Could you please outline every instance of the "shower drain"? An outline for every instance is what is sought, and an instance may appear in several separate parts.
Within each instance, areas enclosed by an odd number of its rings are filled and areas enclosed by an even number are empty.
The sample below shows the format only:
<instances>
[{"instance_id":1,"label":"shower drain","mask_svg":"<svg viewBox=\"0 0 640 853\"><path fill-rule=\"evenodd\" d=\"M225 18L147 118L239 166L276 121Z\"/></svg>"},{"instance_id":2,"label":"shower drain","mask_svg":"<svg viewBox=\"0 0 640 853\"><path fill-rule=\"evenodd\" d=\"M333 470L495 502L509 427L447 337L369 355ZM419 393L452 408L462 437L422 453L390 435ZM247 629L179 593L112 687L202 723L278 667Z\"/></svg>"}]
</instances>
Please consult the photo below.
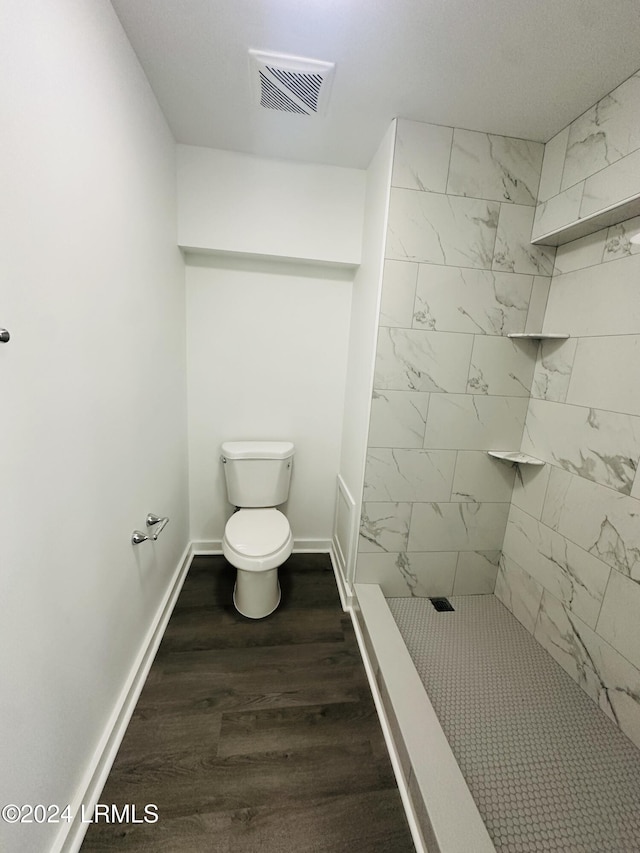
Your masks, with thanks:
<instances>
[{"instance_id":1,"label":"shower drain","mask_svg":"<svg viewBox=\"0 0 640 853\"><path fill-rule=\"evenodd\" d=\"M454 608L450 602L447 597L430 597L430 601L436 611L441 612L454 611Z\"/></svg>"}]
</instances>

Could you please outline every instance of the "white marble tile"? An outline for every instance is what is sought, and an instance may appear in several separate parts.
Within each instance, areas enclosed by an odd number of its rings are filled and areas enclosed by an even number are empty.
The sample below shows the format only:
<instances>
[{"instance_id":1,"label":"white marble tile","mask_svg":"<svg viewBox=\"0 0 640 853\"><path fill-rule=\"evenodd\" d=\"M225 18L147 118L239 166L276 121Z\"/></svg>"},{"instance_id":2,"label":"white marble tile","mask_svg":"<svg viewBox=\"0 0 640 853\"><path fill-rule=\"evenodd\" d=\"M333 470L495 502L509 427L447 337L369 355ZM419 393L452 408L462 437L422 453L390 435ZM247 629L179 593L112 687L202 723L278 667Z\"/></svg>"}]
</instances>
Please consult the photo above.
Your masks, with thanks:
<instances>
[{"instance_id":1,"label":"white marble tile","mask_svg":"<svg viewBox=\"0 0 640 853\"><path fill-rule=\"evenodd\" d=\"M422 448L426 424L426 420L430 395L424 392L373 390L368 442L369 447Z\"/></svg>"},{"instance_id":2,"label":"white marble tile","mask_svg":"<svg viewBox=\"0 0 640 853\"><path fill-rule=\"evenodd\" d=\"M565 670L636 745L640 746L640 672L596 633L573 614L566 610L555 597L545 591L541 604L539 616L534 636Z\"/></svg>"},{"instance_id":3,"label":"white marble tile","mask_svg":"<svg viewBox=\"0 0 640 853\"><path fill-rule=\"evenodd\" d=\"M370 448L367 454L364 482L364 501L446 501L450 499L456 456L455 452L450 450L429 450Z\"/></svg>"},{"instance_id":4,"label":"white marble tile","mask_svg":"<svg viewBox=\"0 0 640 853\"><path fill-rule=\"evenodd\" d=\"M515 475L515 471L512 466L503 464L487 455L486 451L468 451L463 450L458 451L452 490L451 501L499 502L510 502Z\"/></svg>"},{"instance_id":5,"label":"white marble tile","mask_svg":"<svg viewBox=\"0 0 640 853\"><path fill-rule=\"evenodd\" d=\"M543 236L557 231L565 226L578 220L584 187L584 181L557 195L551 197L546 201L541 202L536 206L531 235L531 239L538 239Z\"/></svg>"},{"instance_id":6,"label":"white marble tile","mask_svg":"<svg viewBox=\"0 0 640 853\"><path fill-rule=\"evenodd\" d=\"M471 394L485 394L497 396L516 396L529 397L538 343L527 340L514 340L504 337L479 335L475 337L467 386L467 392Z\"/></svg>"},{"instance_id":7,"label":"white marble tile","mask_svg":"<svg viewBox=\"0 0 640 853\"><path fill-rule=\"evenodd\" d=\"M569 132L569 125L545 143L543 162L537 201L544 202L561 191L562 176Z\"/></svg>"},{"instance_id":8,"label":"white marble tile","mask_svg":"<svg viewBox=\"0 0 640 853\"><path fill-rule=\"evenodd\" d=\"M640 244L630 242L630 237L636 235L640 234L640 216L637 216L616 225L610 227L602 232L597 232L600 234L604 233L605 237L605 241L602 259L603 262L614 260L636 254L640 254Z\"/></svg>"},{"instance_id":9,"label":"white marble tile","mask_svg":"<svg viewBox=\"0 0 640 853\"><path fill-rule=\"evenodd\" d=\"M494 397L478 395L439 394L432 396L428 413L424 447L432 448L444 448L478 450L500 450L519 449L528 405L527 398Z\"/></svg>"},{"instance_id":10,"label":"white marble tile","mask_svg":"<svg viewBox=\"0 0 640 853\"><path fill-rule=\"evenodd\" d=\"M465 391L474 336L461 334L398 329L379 328L374 387L379 390L404 390L458 393Z\"/></svg>"},{"instance_id":11,"label":"white marble tile","mask_svg":"<svg viewBox=\"0 0 640 853\"><path fill-rule=\"evenodd\" d=\"M606 168L584 181L584 190L580 210L580 218L587 217L627 199L640 196L640 149Z\"/></svg>"},{"instance_id":12,"label":"white marble tile","mask_svg":"<svg viewBox=\"0 0 640 853\"><path fill-rule=\"evenodd\" d=\"M640 147L640 126L637 117L640 112L640 75L635 74L571 123L569 131L562 183L563 189L605 168Z\"/></svg>"},{"instance_id":13,"label":"white marble tile","mask_svg":"<svg viewBox=\"0 0 640 853\"><path fill-rule=\"evenodd\" d=\"M551 472L541 521L613 568L640 583L640 501L575 475L554 468Z\"/></svg>"},{"instance_id":14,"label":"white marble tile","mask_svg":"<svg viewBox=\"0 0 640 853\"><path fill-rule=\"evenodd\" d=\"M559 402L566 402L576 350L578 343L578 339L573 338L565 340L541 340L533 377L531 395L535 398Z\"/></svg>"},{"instance_id":15,"label":"white marble tile","mask_svg":"<svg viewBox=\"0 0 640 853\"><path fill-rule=\"evenodd\" d=\"M500 204L494 202L393 188L391 192L386 252L387 258L486 269L491 269Z\"/></svg>"},{"instance_id":16,"label":"white marble tile","mask_svg":"<svg viewBox=\"0 0 640 853\"><path fill-rule=\"evenodd\" d=\"M594 233L557 247L554 270L554 276L600 264L603 258L607 229L603 229Z\"/></svg>"},{"instance_id":17,"label":"white marble tile","mask_svg":"<svg viewBox=\"0 0 640 853\"><path fill-rule=\"evenodd\" d=\"M513 505L510 511L504 539L503 553L514 561L534 579L591 627L595 628L611 568L595 557Z\"/></svg>"},{"instance_id":18,"label":"white marble tile","mask_svg":"<svg viewBox=\"0 0 640 853\"><path fill-rule=\"evenodd\" d=\"M634 581L611 569L611 577L608 585L597 625L597 632L602 637L636 667L640 669L640 582Z\"/></svg>"},{"instance_id":19,"label":"white marble tile","mask_svg":"<svg viewBox=\"0 0 640 853\"><path fill-rule=\"evenodd\" d=\"M541 467L529 465L517 465L516 473L512 495L511 503L537 519L541 518L549 478L552 467L547 465Z\"/></svg>"},{"instance_id":20,"label":"white marble tile","mask_svg":"<svg viewBox=\"0 0 640 853\"><path fill-rule=\"evenodd\" d=\"M567 398L567 402L583 406L587 405L612 411L640 415L640 387L637 366L640 362L640 335L620 335L582 338L578 341Z\"/></svg>"},{"instance_id":21,"label":"white marble tile","mask_svg":"<svg viewBox=\"0 0 640 853\"><path fill-rule=\"evenodd\" d=\"M573 614L569 614L557 598L545 591L534 636L575 681L598 703L603 684L599 674L595 668L590 651L586 644L593 645L597 644L597 639L591 630ZM610 717L610 709L604 708Z\"/></svg>"},{"instance_id":22,"label":"white marble tile","mask_svg":"<svg viewBox=\"0 0 640 853\"><path fill-rule=\"evenodd\" d=\"M510 332L522 332L525 326L533 278L529 276L485 270L421 264L419 268L413 323L414 328L442 331L504 335Z\"/></svg>"},{"instance_id":23,"label":"white marble tile","mask_svg":"<svg viewBox=\"0 0 640 853\"><path fill-rule=\"evenodd\" d=\"M411 512L411 504L398 502L380 503L374 502L368 503L364 502L362 509L358 547L358 552L362 553L373 552L395 552L406 551L407 547Z\"/></svg>"},{"instance_id":24,"label":"white marble tile","mask_svg":"<svg viewBox=\"0 0 640 853\"><path fill-rule=\"evenodd\" d=\"M509 610L528 631L533 634L543 592L543 588L520 567L512 560L503 553L500 559L500 565L496 580L495 595Z\"/></svg>"},{"instance_id":25,"label":"white marble tile","mask_svg":"<svg viewBox=\"0 0 640 853\"><path fill-rule=\"evenodd\" d=\"M541 169L544 147L541 143L455 128L446 193L530 205L535 204Z\"/></svg>"},{"instance_id":26,"label":"white marble tile","mask_svg":"<svg viewBox=\"0 0 640 853\"><path fill-rule=\"evenodd\" d=\"M401 552L385 554L361 554L358 559L357 583L376 583L380 586L385 597L397 597L414 596L418 597L447 596L452 594L456 570L457 552L409 553Z\"/></svg>"},{"instance_id":27,"label":"white marble tile","mask_svg":"<svg viewBox=\"0 0 640 853\"><path fill-rule=\"evenodd\" d=\"M563 469L552 466L546 466L549 471L549 475L545 493L542 511L539 517L544 524L553 529L560 531L561 516L566 502L568 493L575 476ZM573 540L586 549L584 537Z\"/></svg>"},{"instance_id":28,"label":"white marble tile","mask_svg":"<svg viewBox=\"0 0 640 853\"><path fill-rule=\"evenodd\" d=\"M509 507L509 503L446 503L442 502L422 503L413 504L409 538L409 551L445 551L458 550L485 551L501 549Z\"/></svg>"},{"instance_id":29,"label":"white marble tile","mask_svg":"<svg viewBox=\"0 0 640 853\"><path fill-rule=\"evenodd\" d=\"M609 263L574 271L554 278L550 290L544 328L558 332L566 331L575 337L598 335L612 335L637 334L640 327L640 289L637 284L640 277L640 255L633 255Z\"/></svg>"},{"instance_id":30,"label":"white marble tile","mask_svg":"<svg viewBox=\"0 0 640 853\"><path fill-rule=\"evenodd\" d=\"M544 276L534 276L527 316L524 331L527 333L535 333L543 330L544 319L549 291L551 283L551 278ZM509 331L519 331L514 329Z\"/></svg>"},{"instance_id":31,"label":"white marble tile","mask_svg":"<svg viewBox=\"0 0 640 853\"><path fill-rule=\"evenodd\" d=\"M467 595L490 594L494 592L499 563L500 551L461 551L458 556L458 560L453 591L452 595Z\"/></svg>"},{"instance_id":32,"label":"white marble tile","mask_svg":"<svg viewBox=\"0 0 640 853\"><path fill-rule=\"evenodd\" d=\"M556 248L546 246L534 246L531 242L535 208L521 205L502 203L500 211L492 267L495 270L534 275L552 275Z\"/></svg>"},{"instance_id":33,"label":"white marble tile","mask_svg":"<svg viewBox=\"0 0 640 853\"><path fill-rule=\"evenodd\" d=\"M385 260L384 266L379 325L381 326L410 328L412 324L418 269L418 264L404 261Z\"/></svg>"},{"instance_id":34,"label":"white marble tile","mask_svg":"<svg viewBox=\"0 0 640 853\"><path fill-rule=\"evenodd\" d=\"M397 124L392 180L392 186L425 191L445 193L453 132L453 128L400 119Z\"/></svg>"},{"instance_id":35,"label":"white marble tile","mask_svg":"<svg viewBox=\"0 0 640 853\"><path fill-rule=\"evenodd\" d=\"M631 491L640 456L640 418L597 409L561 404L532 398L529 405L521 449L525 452L580 476L628 495Z\"/></svg>"}]
</instances>

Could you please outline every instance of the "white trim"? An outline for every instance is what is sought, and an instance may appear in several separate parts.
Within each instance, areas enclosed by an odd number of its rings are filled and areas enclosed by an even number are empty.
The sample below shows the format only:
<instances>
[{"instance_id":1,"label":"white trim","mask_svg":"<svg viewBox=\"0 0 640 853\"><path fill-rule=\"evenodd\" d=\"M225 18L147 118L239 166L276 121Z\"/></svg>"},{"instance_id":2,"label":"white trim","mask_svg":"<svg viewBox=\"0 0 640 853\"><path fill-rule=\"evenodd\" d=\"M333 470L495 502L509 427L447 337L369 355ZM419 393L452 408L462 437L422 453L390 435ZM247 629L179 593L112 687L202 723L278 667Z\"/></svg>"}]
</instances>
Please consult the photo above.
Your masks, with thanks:
<instances>
[{"instance_id":1,"label":"white trim","mask_svg":"<svg viewBox=\"0 0 640 853\"><path fill-rule=\"evenodd\" d=\"M327 539L295 539L294 544L293 553L331 553L331 540Z\"/></svg>"},{"instance_id":2,"label":"white trim","mask_svg":"<svg viewBox=\"0 0 640 853\"><path fill-rule=\"evenodd\" d=\"M331 541L326 539L294 539L293 553L330 553L332 546ZM196 541L192 542L192 556L209 555L219 555L223 553L221 540L211 540L209 541Z\"/></svg>"},{"instance_id":3,"label":"white trim","mask_svg":"<svg viewBox=\"0 0 640 853\"><path fill-rule=\"evenodd\" d=\"M181 589L193 556L190 542L182 554L167 590L132 665L128 676L82 779L70 804L74 819L73 823L63 823L51 849L50 853L77 853L80 849L89 824L78 819L83 807L85 815L91 814L101 794L143 687Z\"/></svg>"},{"instance_id":4,"label":"white trim","mask_svg":"<svg viewBox=\"0 0 640 853\"><path fill-rule=\"evenodd\" d=\"M346 582L342 571L340 567L339 560L335 547L332 547L329 554L343 611L347 612L350 608L353 595L351 588Z\"/></svg>"},{"instance_id":5,"label":"white trim","mask_svg":"<svg viewBox=\"0 0 640 853\"><path fill-rule=\"evenodd\" d=\"M343 609L344 611L347 606L346 597L347 599L346 587L345 562L338 538L334 535L330 556Z\"/></svg>"},{"instance_id":6,"label":"white trim","mask_svg":"<svg viewBox=\"0 0 640 853\"><path fill-rule=\"evenodd\" d=\"M222 554L222 540L211 540L207 541L192 541L191 545L192 547L192 552L194 556L203 555L215 555Z\"/></svg>"},{"instance_id":7,"label":"white trim","mask_svg":"<svg viewBox=\"0 0 640 853\"><path fill-rule=\"evenodd\" d=\"M355 562L357 551L357 544L359 532L359 513L354 499L342 476L338 474L336 478L336 494L332 543L342 575L344 584L349 588L353 581L355 573ZM340 543L338 527L341 499L348 510L347 528L347 543Z\"/></svg>"},{"instance_id":8,"label":"white trim","mask_svg":"<svg viewBox=\"0 0 640 853\"><path fill-rule=\"evenodd\" d=\"M347 609L350 615L365 670L385 741L413 840L417 853L429 853L424 844L421 832L417 821L408 787L408 780L406 780L402 769L400 757L392 734L372 664L369 656L364 638L353 607L349 605Z\"/></svg>"}]
</instances>

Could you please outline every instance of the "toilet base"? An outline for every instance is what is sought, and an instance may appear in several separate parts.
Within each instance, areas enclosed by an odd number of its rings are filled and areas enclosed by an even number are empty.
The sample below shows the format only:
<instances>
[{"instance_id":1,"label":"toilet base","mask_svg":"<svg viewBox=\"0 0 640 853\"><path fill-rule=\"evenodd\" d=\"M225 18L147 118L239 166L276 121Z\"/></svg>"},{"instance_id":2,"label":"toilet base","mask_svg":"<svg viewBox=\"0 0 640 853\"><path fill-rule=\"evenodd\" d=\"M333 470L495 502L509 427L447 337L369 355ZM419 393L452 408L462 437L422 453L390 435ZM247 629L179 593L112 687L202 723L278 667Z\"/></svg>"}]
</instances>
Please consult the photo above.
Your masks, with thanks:
<instances>
[{"instance_id":1,"label":"toilet base","mask_svg":"<svg viewBox=\"0 0 640 853\"><path fill-rule=\"evenodd\" d=\"M258 619L268 616L276 610L281 600L281 590L277 575L278 569L274 568L266 571L247 571L237 568L237 575L233 595L234 606L239 613L247 618Z\"/></svg>"}]
</instances>

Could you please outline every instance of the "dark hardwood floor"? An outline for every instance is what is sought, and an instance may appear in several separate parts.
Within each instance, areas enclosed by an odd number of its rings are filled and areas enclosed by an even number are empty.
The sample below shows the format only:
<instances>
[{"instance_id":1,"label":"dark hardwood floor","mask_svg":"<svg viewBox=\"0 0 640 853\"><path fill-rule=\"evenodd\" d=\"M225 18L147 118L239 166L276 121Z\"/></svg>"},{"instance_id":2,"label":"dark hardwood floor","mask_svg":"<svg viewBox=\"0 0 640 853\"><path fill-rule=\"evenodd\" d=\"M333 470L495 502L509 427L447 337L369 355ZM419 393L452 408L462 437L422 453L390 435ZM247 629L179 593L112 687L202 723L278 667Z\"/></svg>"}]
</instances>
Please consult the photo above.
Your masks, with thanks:
<instances>
[{"instance_id":1,"label":"dark hardwood floor","mask_svg":"<svg viewBox=\"0 0 640 853\"><path fill-rule=\"evenodd\" d=\"M104 804L136 804L136 817L142 819L146 804L157 804L158 823L91 823L81 852L116 850L174 853L312 853L410 853L414 848L350 620L341 608L328 555L293 555L279 571L283 597L277 612L257 622L238 615L231 602L235 571L222 557L195 557L99 803Z\"/></svg>"}]
</instances>

